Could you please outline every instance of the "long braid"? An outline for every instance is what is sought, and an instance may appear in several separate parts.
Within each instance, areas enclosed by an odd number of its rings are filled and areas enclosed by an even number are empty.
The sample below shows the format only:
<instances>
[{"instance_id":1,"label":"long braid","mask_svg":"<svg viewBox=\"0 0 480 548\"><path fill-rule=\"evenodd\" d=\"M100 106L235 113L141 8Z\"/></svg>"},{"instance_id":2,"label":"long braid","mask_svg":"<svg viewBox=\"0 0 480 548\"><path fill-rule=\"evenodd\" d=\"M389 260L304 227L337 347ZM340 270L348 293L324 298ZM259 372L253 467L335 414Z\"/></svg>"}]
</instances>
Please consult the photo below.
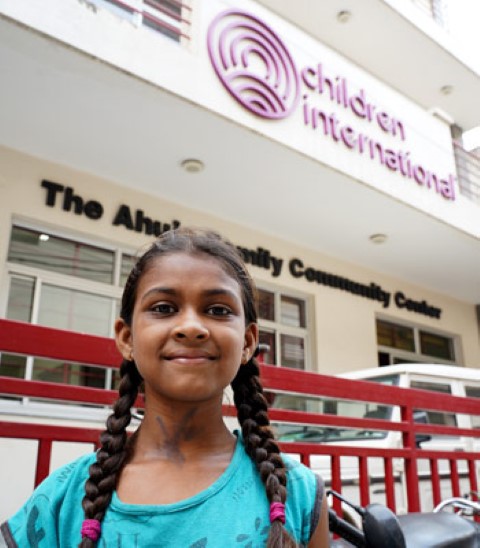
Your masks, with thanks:
<instances>
[{"instance_id":1,"label":"long braid","mask_svg":"<svg viewBox=\"0 0 480 548\"><path fill-rule=\"evenodd\" d=\"M268 407L259 376L260 371L256 359L252 358L247 364L241 366L235 378L231 383L234 394L234 400L242 430L246 451L255 463L265 486L267 497L270 503L285 503L287 494L286 483L287 485L286 469L272 431L268 415ZM296 548L297 544L288 533L280 520L275 519L271 525L267 542L267 548Z\"/></svg>"},{"instance_id":2,"label":"long braid","mask_svg":"<svg viewBox=\"0 0 480 548\"><path fill-rule=\"evenodd\" d=\"M137 397L142 379L133 361L123 360L120 370L121 380L119 387L119 397L113 406L113 413L107 418L106 429L101 435L100 440L101 447L97 453L97 460L89 467L89 477L85 485L85 494L82 503L86 519L92 519L101 522L110 503L112 495L117 483L118 475L126 461L127 453L127 427L131 421L131 409ZM94 548L97 543L89 538L83 538L78 548Z\"/></svg>"}]
</instances>

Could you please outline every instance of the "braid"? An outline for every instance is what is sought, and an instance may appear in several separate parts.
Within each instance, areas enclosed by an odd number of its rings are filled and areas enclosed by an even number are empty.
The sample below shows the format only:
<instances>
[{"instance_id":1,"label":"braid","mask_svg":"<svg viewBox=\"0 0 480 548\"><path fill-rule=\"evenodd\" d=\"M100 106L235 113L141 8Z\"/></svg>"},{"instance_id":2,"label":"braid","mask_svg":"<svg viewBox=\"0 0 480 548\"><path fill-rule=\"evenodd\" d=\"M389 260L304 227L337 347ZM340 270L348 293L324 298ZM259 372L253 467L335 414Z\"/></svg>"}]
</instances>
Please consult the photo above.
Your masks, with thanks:
<instances>
[{"instance_id":1,"label":"braid","mask_svg":"<svg viewBox=\"0 0 480 548\"><path fill-rule=\"evenodd\" d=\"M127 434L126 429L131 420L131 408L135 402L142 379L133 361L123 360L120 368L121 380L119 387L119 397L113 406L113 412L108 418L106 424L106 430L101 434L100 439L101 448L97 451L97 461L89 467L89 477L85 484L85 494L82 503L86 519L93 519L101 522L110 503L113 491L116 486L118 475L126 461L127 453ZM78 548L94 548L96 543L89 538L83 538Z\"/></svg>"},{"instance_id":2,"label":"braid","mask_svg":"<svg viewBox=\"0 0 480 548\"><path fill-rule=\"evenodd\" d=\"M285 503L287 495L287 485L286 469L282 459L270 425L267 402L263 393L263 388L259 377L260 371L257 361L253 358L247 364L240 367L236 377L231 383L234 394L234 399L247 453L255 463L265 487L267 497L270 503ZM286 530L280 520L275 519L271 525L267 542L267 548L295 548L297 545Z\"/></svg>"}]
</instances>

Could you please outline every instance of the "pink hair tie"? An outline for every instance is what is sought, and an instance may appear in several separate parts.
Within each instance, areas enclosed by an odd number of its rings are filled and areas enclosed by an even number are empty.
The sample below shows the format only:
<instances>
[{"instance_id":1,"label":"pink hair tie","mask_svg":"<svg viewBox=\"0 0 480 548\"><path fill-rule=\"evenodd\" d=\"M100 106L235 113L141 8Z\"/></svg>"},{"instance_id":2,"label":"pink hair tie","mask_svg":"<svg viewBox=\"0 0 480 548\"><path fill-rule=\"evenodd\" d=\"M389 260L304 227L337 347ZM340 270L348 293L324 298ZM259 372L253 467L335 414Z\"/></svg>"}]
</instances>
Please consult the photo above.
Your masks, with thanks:
<instances>
[{"instance_id":1,"label":"pink hair tie","mask_svg":"<svg viewBox=\"0 0 480 548\"><path fill-rule=\"evenodd\" d=\"M270 506L270 521L272 522L278 519L279 519L284 525L286 520L285 515L285 506L283 503L279 502L273 502Z\"/></svg>"},{"instance_id":2,"label":"pink hair tie","mask_svg":"<svg viewBox=\"0 0 480 548\"><path fill-rule=\"evenodd\" d=\"M82 538L86 537L95 542L99 539L101 530L101 524L99 520L93 519L85 519L82 524L81 532Z\"/></svg>"}]
</instances>

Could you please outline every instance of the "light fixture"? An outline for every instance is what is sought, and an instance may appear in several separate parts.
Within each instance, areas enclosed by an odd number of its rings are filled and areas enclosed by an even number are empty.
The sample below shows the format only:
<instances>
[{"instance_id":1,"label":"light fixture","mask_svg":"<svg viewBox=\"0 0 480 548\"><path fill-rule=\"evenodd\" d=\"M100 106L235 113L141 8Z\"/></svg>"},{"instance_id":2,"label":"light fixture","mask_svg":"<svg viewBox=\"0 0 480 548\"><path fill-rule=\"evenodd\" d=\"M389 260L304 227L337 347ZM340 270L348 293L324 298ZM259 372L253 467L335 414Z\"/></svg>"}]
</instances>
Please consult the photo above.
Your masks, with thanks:
<instances>
[{"instance_id":1,"label":"light fixture","mask_svg":"<svg viewBox=\"0 0 480 548\"><path fill-rule=\"evenodd\" d=\"M369 238L370 241L375 244L383 244L387 239L388 238L386 234L380 233L376 233L378 234L372 234Z\"/></svg>"},{"instance_id":2,"label":"light fixture","mask_svg":"<svg viewBox=\"0 0 480 548\"><path fill-rule=\"evenodd\" d=\"M337 16L337 20L342 23L345 23L349 21L352 15L350 11L346 10L341 10L343 11L338 12L336 18Z\"/></svg>"},{"instance_id":3,"label":"light fixture","mask_svg":"<svg viewBox=\"0 0 480 548\"><path fill-rule=\"evenodd\" d=\"M181 166L186 172L191 173L197 173L203 170L204 169L204 165L202 161L197 159L185 159L185 160L181 162Z\"/></svg>"},{"instance_id":4,"label":"light fixture","mask_svg":"<svg viewBox=\"0 0 480 548\"><path fill-rule=\"evenodd\" d=\"M453 92L454 88L452 85L445 85L440 88L440 92L444 95L449 95Z\"/></svg>"},{"instance_id":5,"label":"light fixture","mask_svg":"<svg viewBox=\"0 0 480 548\"><path fill-rule=\"evenodd\" d=\"M49 240L50 236L46 234L43 233L39 235L39 240L45 242Z\"/></svg>"}]
</instances>

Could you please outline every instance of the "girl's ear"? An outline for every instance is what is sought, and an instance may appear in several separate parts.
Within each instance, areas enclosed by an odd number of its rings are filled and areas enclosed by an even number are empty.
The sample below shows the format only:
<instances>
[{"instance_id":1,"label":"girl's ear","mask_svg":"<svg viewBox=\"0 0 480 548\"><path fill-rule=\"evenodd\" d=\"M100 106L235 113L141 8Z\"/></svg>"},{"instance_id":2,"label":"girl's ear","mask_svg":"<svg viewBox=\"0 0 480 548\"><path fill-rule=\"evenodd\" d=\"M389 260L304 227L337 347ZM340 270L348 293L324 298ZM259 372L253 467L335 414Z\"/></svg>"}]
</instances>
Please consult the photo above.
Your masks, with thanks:
<instances>
[{"instance_id":1,"label":"girl's ear","mask_svg":"<svg viewBox=\"0 0 480 548\"><path fill-rule=\"evenodd\" d=\"M115 337L116 345L118 349L122 355L124 359L131 361L133 360L133 349L132 342L131 329L122 318L118 318L115 322Z\"/></svg>"},{"instance_id":2,"label":"girl's ear","mask_svg":"<svg viewBox=\"0 0 480 548\"><path fill-rule=\"evenodd\" d=\"M245 334L243 352L243 356L242 363L247 363L253 356L256 349L258 345L259 333L258 324L254 323L250 323L245 330Z\"/></svg>"}]
</instances>

